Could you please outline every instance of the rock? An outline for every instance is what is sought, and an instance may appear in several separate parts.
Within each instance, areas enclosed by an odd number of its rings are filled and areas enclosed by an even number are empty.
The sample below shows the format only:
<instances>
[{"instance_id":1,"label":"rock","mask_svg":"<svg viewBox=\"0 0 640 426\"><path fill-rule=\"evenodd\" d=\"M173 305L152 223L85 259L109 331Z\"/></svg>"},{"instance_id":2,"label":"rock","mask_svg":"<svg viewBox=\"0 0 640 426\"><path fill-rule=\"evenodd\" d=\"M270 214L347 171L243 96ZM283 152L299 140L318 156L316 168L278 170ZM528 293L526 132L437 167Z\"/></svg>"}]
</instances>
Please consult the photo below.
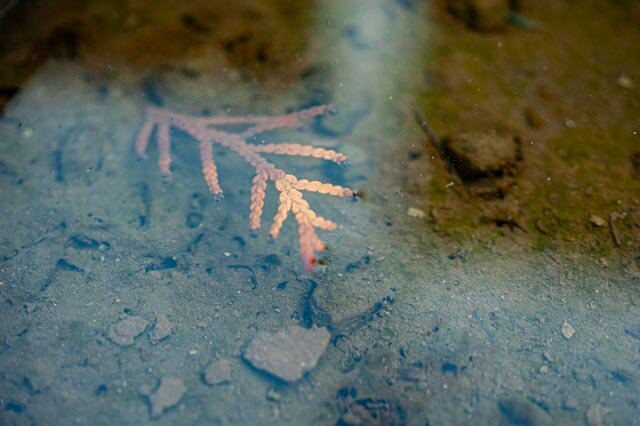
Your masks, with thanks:
<instances>
[{"instance_id":1,"label":"rock","mask_svg":"<svg viewBox=\"0 0 640 426\"><path fill-rule=\"evenodd\" d=\"M411 217L416 218L422 219L422 218L426 217L426 215L424 211L420 209L413 207L409 207L407 211L407 215Z\"/></svg>"},{"instance_id":2,"label":"rock","mask_svg":"<svg viewBox=\"0 0 640 426\"><path fill-rule=\"evenodd\" d=\"M595 226L599 227L603 227L606 226L607 222L604 219L597 215L593 214L592 213L589 217L589 222Z\"/></svg>"},{"instance_id":3,"label":"rock","mask_svg":"<svg viewBox=\"0 0 640 426\"><path fill-rule=\"evenodd\" d=\"M623 74L618 77L616 81L619 87L626 89L633 89L635 85L631 77L625 74Z\"/></svg>"},{"instance_id":4,"label":"rock","mask_svg":"<svg viewBox=\"0 0 640 426\"><path fill-rule=\"evenodd\" d=\"M325 327L307 329L297 326L293 326L285 330L281 330L274 334L260 332L252 340L244 353L244 358L256 368L265 371L286 382L293 382L302 378L305 372L314 368L329 342L330 334Z\"/></svg>"},{"instance_id":5,"label":"rock","mask_svg":"<svg viewBox=\"0 0 640 426\"><path fill-rule=\"evenodd\" d=\"M153 394L148 397L152 417L158 417L167 409L177 405L187 390L181 378L168 377L164 377L161 381L160 385Z\"/></svg>"},{"instance_id":6,"label":"rock","mask_svg":"<svg viewBox=\"0 0 640 426\"><path fill-rule=\"evenodd\" d=\"M272 388L269 388L266 395L267 400L274 402L279 402L281 399L281 394L276 390Z\"/></svg>"},{"instance_id":7,"label":"rock","mask_svg":"<svg viewBox=\"0 0 640 426\"><path fill-rule=\"evenodd\" d=\"M225 359L221 359L213 362L206 368L204 375L205 382L210 385L213 386L227 382L229 382L231 377L231 365L229 361Z\"/></svg>"},{"instance_id":8,"label":"rock","mask_svg":"<svg viewBox=\"0 0 640 426\"><path fill-rule=\"evenodd\" d=\"M475 132L444 138L441 144L443 158L461 179L466 188L476 195L490 198L498 196L501 200L514 184L518 164L522 159L522 155L519 138L499 135L492 132Z\"/></svg>"},{"instance_id":9,"label":"rock","mask_svg":"<svg viewBox=\"0 0 640 426\"><path fill-rule=\"evenodd\" d=\"M569 324L566 320L562 325L561 331L563 336L567 339L571 339L575 333L576 331L571 324Z\"/></svg>"},{"instance_id":10,"label":"rock","mask_svg":"<svg viewBox=\"0 0 640 426\"><path fill-rule=\"evenodd\" d=\"M144 332L148 325L148 321L141 317L137 316L127 316L118 323L111 326L108 335L109 338L112 342L122 346L127 346L134 343L134 338L138 336Z\"/></svg>"},{"instance_id":11,"label":"rock","mask_svg":"<svg viewBox=\"0 0 640 426\"><path fill-rule=\"evenodd\" d=\"M163 340L172 334L172 325L166 315L161 314L157 316L155 324L153 329L150 334L151 343L156 344Z\"/></svg>"},{"instance_id":12,"label":"rock","mask_svg":"<svg viewBox=\"0 0 640 426\"><path fill-rule=\"evenodd\" d=\"M517 153L517 147L512 138L486 133L468 133L443 140L443 147L445 154L460 176L464 179L470 179L500 172L510 168L515 164Z\"/></svg>"},{"instance_id":13,"label":"rock","mask_svg":"<svg viewBox=\"0 0 640 426\"><path fill-rule=\"evenodd\" d=\"M571 396L567 397L563 403L562 408L567 411L575 411L578 407L578 403L577 401L574 397Z\"/></svg>"},{"instance_id":14,"label":"rock","mask_svg":"<svg viewBox=\"0 0 640 426\"><path fill-rule=\"evenodd\" d=\"M550 424L550 418L542 409L532 402L523 397L515 397L507 400L501 400L499 403L499 407L501 412L508 422L513 425L545 425Z\"/></svg>"},{"instance_id":15,"label":"rock","mask_svg":"<svg viewBox=\"0 0 640 426\"><path fill-rule=\"evenodd\" d=\"M508 0L447 0L447 7L450 12L464 22L469 27L481 31L490 31L501 30L506 27L509 10L509 4Z\"/></svg>"},{"instance_id":16,"label":"rock","mask_svg":"<svg viewBox=\"0 0 640 426\"><path fill-rule=\"evenodd\" d=\"M586 414L586 422L588 426L601 426L606 423L603 422L603 417L613 411L612 409L605 407L598 403L589 407Z\"/></svg>"}]
</instances>

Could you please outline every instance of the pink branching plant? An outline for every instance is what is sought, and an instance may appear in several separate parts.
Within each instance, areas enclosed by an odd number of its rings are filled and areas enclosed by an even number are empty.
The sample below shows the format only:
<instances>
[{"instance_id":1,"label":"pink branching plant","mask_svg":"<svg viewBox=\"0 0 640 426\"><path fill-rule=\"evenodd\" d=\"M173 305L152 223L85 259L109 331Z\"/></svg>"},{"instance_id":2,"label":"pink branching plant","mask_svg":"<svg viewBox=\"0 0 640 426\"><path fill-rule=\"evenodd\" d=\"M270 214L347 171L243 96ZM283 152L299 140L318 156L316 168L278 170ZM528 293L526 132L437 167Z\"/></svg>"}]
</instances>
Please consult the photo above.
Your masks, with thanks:
<instances>
[{"instance_id":1,"label":"pink branching plant","mask_svg":"<svg viewBox=\"0 0 640 426\"><path fill-rule=\"evenodd\" d=\"M281 228L289 213L293 214L298 226L300 253L304 267L310 271L314 271L317 263L316 253L324 250L325 246L316 233L316 229L331 231L338 226L332 221L317 215L304 198L303 191L355 199L358 195L354 190L329 183L298 178L286 172L264 158L264 154L313 157L343 164L348 162L347 156L332 150L294 143L277 143L255 144L246 141L261 133L280 128L300 128L304 120L329 113L336 113L336 108L330 105L322 105L289 114L272 117L246 116L194 117L155 107L147 107L145 121L135 140L135 150L143 159L152 134L155 128L159 154L159 168L162 175L168 178L171 174L170 134L172 128L180 129L198 141L203 174L210 191L217 200L221 200L223 192L218 179L218 172L213 153L213 145L219 145L236 153L255 169L255 175L252 182L249 218L249 226L252 231L260 229L267 185L272 181L279 194L279 205L268 235L274 239L278 237ZM245 129L237 132L220 130L219 126L244 125Z\"/></svg>"}]
</instances>

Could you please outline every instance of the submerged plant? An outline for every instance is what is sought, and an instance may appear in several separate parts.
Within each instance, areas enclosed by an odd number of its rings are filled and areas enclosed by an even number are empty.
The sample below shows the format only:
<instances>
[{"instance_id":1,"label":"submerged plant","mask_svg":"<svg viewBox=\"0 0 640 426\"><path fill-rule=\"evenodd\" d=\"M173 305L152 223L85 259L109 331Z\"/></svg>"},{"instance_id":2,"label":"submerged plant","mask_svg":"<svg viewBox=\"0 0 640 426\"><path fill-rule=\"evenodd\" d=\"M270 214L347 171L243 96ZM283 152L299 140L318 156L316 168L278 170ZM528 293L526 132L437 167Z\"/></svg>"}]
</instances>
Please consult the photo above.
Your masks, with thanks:
<instances>
[{"instance_id":1,"label":"submerged plant","mask_svg":"<svg viewBox=\"0 0 640 426\"><path fill-rule=\"evenodd\" d=\"M338 226L332 221L317 215L303 197L303 191L355 199L358 195L354 190L329 183L300 179L284 171L265 159L263 154L275 154L293 156L304 156L327 160L344 165L349 161L346 155L332 150L294 143L251 144L247 140L263 132L281 128L298 128L304 120L329 113L336 113L336 108L330 105L321 105L289 114L272 117L248 116L194 117L155 107L147 107L145 122L138 134L135 143L136 153L145 159L145 151L155 128L159 154L159 166L161 174L166 177L171 176L170 133L172 127L182 130L198 141L203 174L210 191L216 200L221 200L223 192L218 180L218 171L213 155L213 145L220 145L238 154L255 169L255 176L252 181L249 226L252 231L260 229L267 185L271 180L279 194L279 205L269 232L271 238L276 239L284 222L291 211L298 225L300 253L304 267L313 272L317 263L316 253L324 250L325 246L316 233L316 229L333 230ZM215 126L246 125L246 129L237 132L221 130Z\"/></svg>"}]
</instances>

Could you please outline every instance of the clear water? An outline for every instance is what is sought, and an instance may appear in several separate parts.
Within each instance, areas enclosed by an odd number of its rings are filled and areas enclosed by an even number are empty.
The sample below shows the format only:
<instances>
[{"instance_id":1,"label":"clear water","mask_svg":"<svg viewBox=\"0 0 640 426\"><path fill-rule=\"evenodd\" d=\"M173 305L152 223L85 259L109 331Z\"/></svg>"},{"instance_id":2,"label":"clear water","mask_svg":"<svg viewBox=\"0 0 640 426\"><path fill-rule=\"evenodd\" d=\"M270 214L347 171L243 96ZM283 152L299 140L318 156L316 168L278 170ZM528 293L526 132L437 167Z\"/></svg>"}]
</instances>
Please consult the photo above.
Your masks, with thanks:
<instances>
[{"instance_id":1,"label":"clear water","mask_svg":"<svg viewBox=\"0 0 640 426\"><path fill-rule=\"evenodd\" d=\"M436 1L380 1L264 2L90 2L72 7L71 2L7 4L2 16L2 114L0 121L0 424L636 424L640 422L640 219L638 63L638 7L631 2L587 1L582 9L550 2L519 2L490 29ZM336 150L350 157L349 167L319 159L265 154L274 165L299 179L319 180L359 190L358 202L320 194L304 194L314 212L337 223L337 230L317 233L327 246L314 273L303 268L295 219L290 215L274 242L266 235L279 201L273 182L268 183L261 230L250 232L249 219L253 166L220 144L213 147L224 200L215 201L203 177L197 140L174 127L171 132L172 180L162 179L155 133L144 161L137 157L133 146L150 104L194 117L276 116L327 103L339 106L340 114L307 120L300 129L276 129L246 140L252 144L298 143ZM332 336L318 363L300 379L289 384L253 367L242 354L258 332L274 333L295 325L325 327ZM478 193L483 182L465 178L440 144L445 135L472 132L518 136L522 151L514 172L502 168L489 196ZM142 317L149 325L128 345L115 343L109 332L125 317ZM163 378L179 378L186 390L155 414L151 397ZM204 379L206 367L220 358L230 361L229 381L212 387ZM153 340L154 323L163 315L172 324L170 334L158 343Z\"/></svg>"}]
</instances>

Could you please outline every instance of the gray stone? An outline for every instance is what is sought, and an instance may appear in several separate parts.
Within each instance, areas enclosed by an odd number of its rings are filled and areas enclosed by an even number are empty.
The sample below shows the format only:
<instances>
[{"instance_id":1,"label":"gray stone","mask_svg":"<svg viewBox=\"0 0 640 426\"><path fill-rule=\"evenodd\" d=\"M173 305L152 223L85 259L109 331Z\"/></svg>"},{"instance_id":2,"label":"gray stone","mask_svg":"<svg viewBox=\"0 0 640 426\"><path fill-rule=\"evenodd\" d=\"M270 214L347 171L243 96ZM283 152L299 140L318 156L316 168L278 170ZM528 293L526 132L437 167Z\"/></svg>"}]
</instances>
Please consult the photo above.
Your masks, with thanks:
<instances>
[{"instance_id":1,"label":"gray stone","mask_svg":"<svg viewBox=\"0 0 640 426\"><path fill-rule=\"evenodd\" d=\"M111 326L108 335L109 339L113 342L119 345L124 346L130 345L134 343L134 338L138 336L144 332L148 325L148 321L141 317L137 316L127 316L119 322Z\"/></svg>"},{"instance_id":2,"label":"gray stone","mask_svg":"<svg viewBox=\"0 0 640 426\"><path fill-rule=\"evenodd\" d=\"M305 372L314 368L329 342L330 334L325 327L306 329L298 326L294 326L285 330L281 330L274 334L261 332L256 335L244 352L244 358L256 368L265 371L282 380L289 382L293 382L302 378Z\"/></svg>"},{"instance_id":3,"label":"gray stone","mask_svg":"<svg viewBox=\"0 0 640 426\"><path fill-rule=\"evenodd\" d=\"M172 325L166 315L162 314L157 316L155 324L153 329L150 334L151 343L156 344L163 340L171 335L172 331Z\"/></svg>"},{"instance_id":4,"label":"gray stone","mask_svg":"<svg viewBox=\"0 0 640 426\"><path fill-rule=\"evenodd\" d=\"M213 386L224 383L230 381L231 375L232 370L230 362L226 359L222 359L212 362L206 369L204 375L205 380L207 384Z\"/></svg>"},{"instance_id":5,"label":"gray stone","mask_svg":"<svg viewBox=\"0 0 640 426\"><path fill-rule=\"evenodd\" d=\"M151 417L159 417L165 410L178 404L187 390L182 379L171 377L164 377L161 381L160 385L153 394L148 397L151 411Z\"/></svg>"}]
</instances>

